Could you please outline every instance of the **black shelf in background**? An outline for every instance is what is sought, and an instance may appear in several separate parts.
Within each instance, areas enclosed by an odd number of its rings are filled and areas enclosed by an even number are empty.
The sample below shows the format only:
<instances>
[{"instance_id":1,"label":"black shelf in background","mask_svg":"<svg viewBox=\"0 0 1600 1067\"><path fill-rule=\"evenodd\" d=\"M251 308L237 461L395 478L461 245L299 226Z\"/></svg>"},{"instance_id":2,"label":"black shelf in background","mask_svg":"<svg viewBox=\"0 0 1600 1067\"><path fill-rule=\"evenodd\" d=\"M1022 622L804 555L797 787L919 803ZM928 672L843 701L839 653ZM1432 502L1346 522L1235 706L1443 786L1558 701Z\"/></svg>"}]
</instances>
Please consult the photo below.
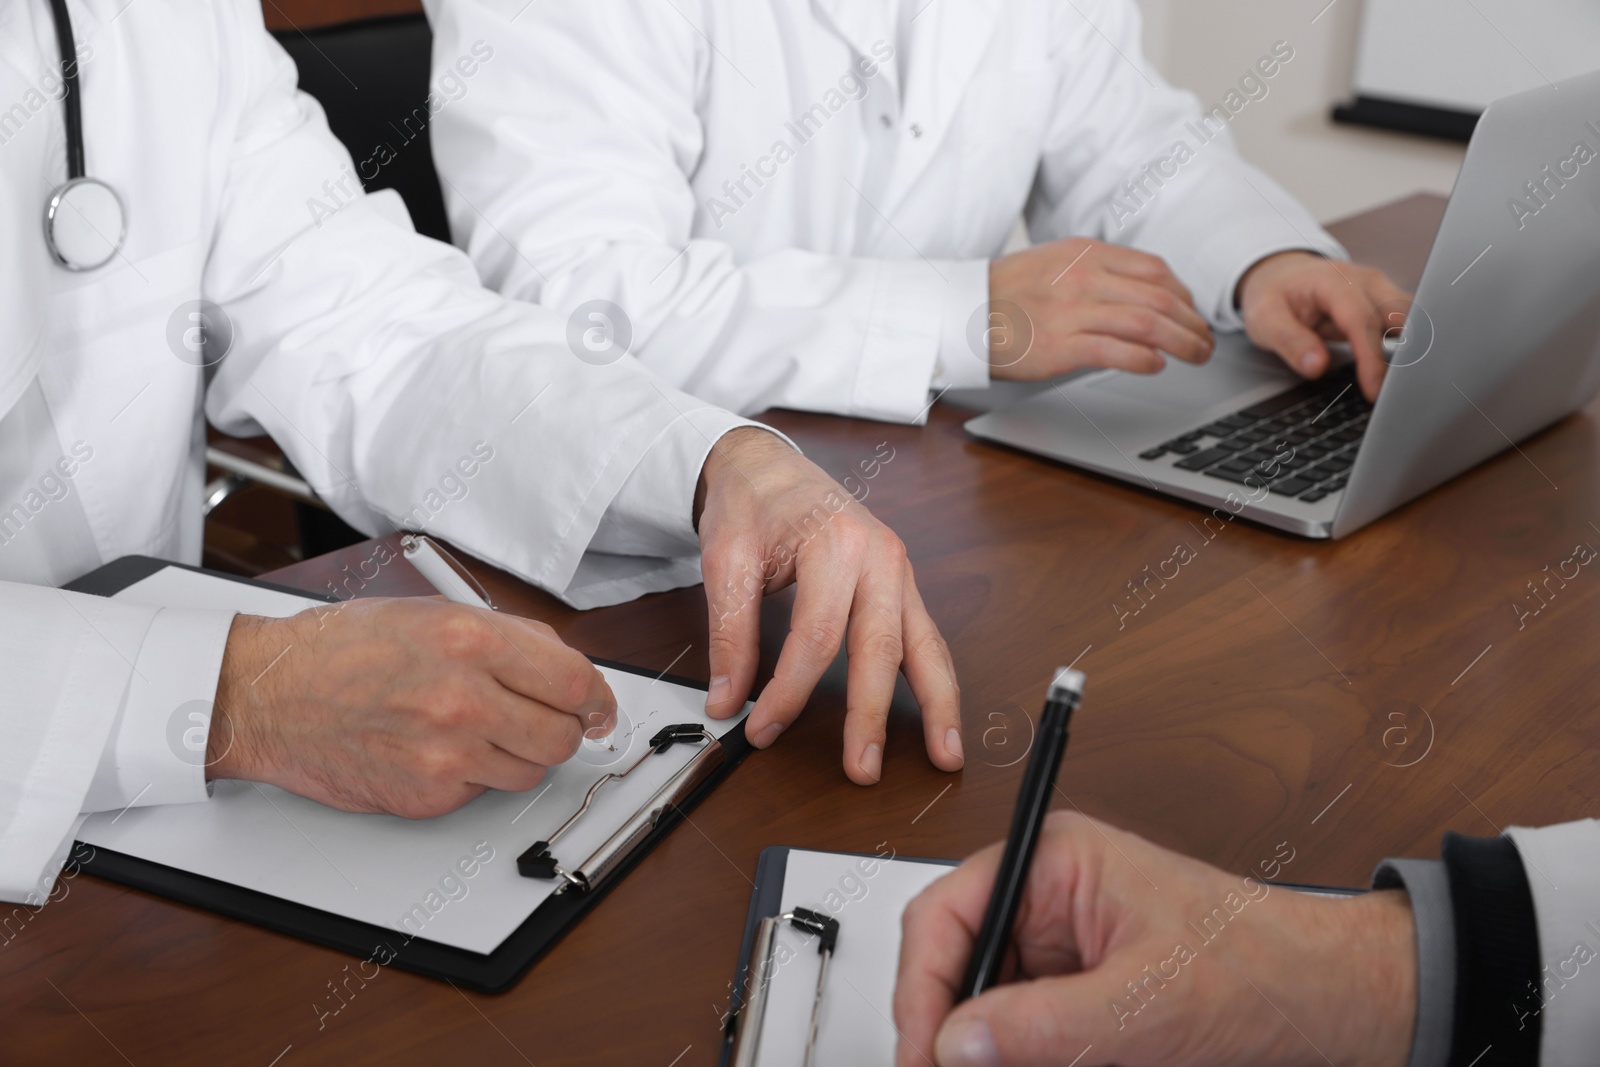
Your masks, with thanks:
<instances>
[{"instance_id":1,"label":"black shelf in background","mask_svg":"<svg viewBox=\"0 0 1600 1067\"><path fill-rule=\"evenodd\" d=\"M1332 109L1332 119L1340 123L1366 126L1424 135L1463 143L1469 141L1479 117L1478 113L1357 95L1351 102L1337 105Z\"/></svg>"}]
</instances>

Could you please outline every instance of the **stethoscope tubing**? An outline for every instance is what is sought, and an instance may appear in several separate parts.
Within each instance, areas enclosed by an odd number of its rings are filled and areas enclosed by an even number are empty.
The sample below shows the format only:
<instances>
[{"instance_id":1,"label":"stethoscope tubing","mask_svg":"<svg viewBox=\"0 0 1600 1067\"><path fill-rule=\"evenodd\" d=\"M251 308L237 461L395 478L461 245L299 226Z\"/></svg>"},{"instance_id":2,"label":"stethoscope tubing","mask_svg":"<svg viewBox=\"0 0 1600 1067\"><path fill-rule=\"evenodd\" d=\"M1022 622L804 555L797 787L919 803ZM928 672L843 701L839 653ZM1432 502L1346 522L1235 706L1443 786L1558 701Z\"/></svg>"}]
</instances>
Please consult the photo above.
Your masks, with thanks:
<instances>
[{"instance_id":1,"label":"stethoscope tubing","mask_svg":"<svg viewBox=\"0 0 1600 1067\"><path fill-rule=\"evenodd\" d=\"M126 234L126 207L117 191L105 182L87 176L78 60L71 20L66 0L49 0L60 60L66 145L67 180L52 191L46 203L43 221L45 243L53 259L65 269L79 273L98 269L120 253ZM94 237L85 238L86 228Z\"/></svg>"},{"instance_id":2,"label":"stethoscope tubing","mask_svg":"<svg viewBox=\"0 0 1600 1067\"><path fill-rule=\"evenodd\" d=\"M67 168L69 180L85 177L85 154L77 58L71 21L65 0L50 0L61 65L64 88L63 97L67 150Z\"/></svg>"}]
</instances>

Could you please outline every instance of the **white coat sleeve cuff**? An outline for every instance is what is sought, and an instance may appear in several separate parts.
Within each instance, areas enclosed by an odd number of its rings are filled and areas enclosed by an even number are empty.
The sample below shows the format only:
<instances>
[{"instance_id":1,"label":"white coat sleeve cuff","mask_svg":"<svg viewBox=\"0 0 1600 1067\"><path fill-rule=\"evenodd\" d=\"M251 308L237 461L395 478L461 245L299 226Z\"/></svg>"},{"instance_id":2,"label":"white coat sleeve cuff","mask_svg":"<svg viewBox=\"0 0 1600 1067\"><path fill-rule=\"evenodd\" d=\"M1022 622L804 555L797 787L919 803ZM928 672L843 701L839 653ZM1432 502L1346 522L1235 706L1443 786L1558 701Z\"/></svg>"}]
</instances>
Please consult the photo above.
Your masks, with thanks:
<instances>
[{"instance_id":1,"label":"white coat sleeve cuff","mask_svg":"<svg viewBox=\"0 0 1600 1067\"><path fill-rule=\"evenodd\" d=\"M1243 321L1234 300L1238 285L1250 268L1268 256L1289 251L1310 251L1332 259L1347 260L1349 256L1342 246L1318 226L1312 225L1294 228L1286 224L1274 233L1270 227L1240 228L1232 232L1219 227L1198 257L1216 267L1205 275L1222 283L1219 291L1203 293L1203 284L1194 291L1197 307L1219 330L1238 330L1243 328Z\"/></svg>"},{"instance_id":2,"label":"white coat sleeve cuff","mask_svg":"<svg viewBox=\"0 0 1600 1067\"><path fill-rule=\"evenodd\" d=\"M129 807L202 801L210 795L205 777L207 742L223 656L234 613L165 608L158 611L139 650L123 707L102 752L85 803L85 811L106 811Z\"/></svg>"},{"instance_id":3,"label":"white coat sleeve cuff","mask_svg":"<svg viewBox=\"0 0 1600 1067\"><path fill-rule=\"evenodd\" d=\"M928 397L946 344L946 318L964 320L987 301L987 261L879 260L864 339L848 412L852 416L902 423L923 424L929 407ZM974 372L962 365L959 349L953 351L946 372L966 376ZM980 357L968 352L966 358L976 365ZM981 289L974 279L981 273Z\"/></svg>"},{"instance_id":4,"label":"white coat sleeve cuff","mask_svg":"<svg viewBox=\"0 0 1600 1067\"><path fill-rule=\"evenodd\" d=\"M1593 1062L1594 1050L1600 1047L1600 983L1578 974L1600 965L1600 824L1599 820L1587 819L1541 828L1510 827L1506 831L1522 859L1535 912L1540 954L1548 987L1560 994L1529 998L1528 1006L1541 1007L1540 1067L1560 1067Z\"/></svg>"},{"instance_id":5,"label":"white coat sleeve cuff","mask_svg":"<svg viewBox=\"0 0 1600 1067\"><path fill-rule=\"evenodd\" d=\"M987 342L987 328L971 329L975 317L987 313L989 298L989 260L952 262L945 271L950 281L943 295L939 346L931 388L937 392L952 389L985 388L991 384ZM986 320L978 319L980 327L987 326Z\"/></svg>"},{"instance_id":6,"label":"white coat sleeve cuff","mask_svg":"<svg viewBox=\"0 0 1600 1067\"><path fill-rule=\"evenodd\" d=\"M700 473L716 442L733 429L752 427L769 431L793 447L795 443L773 429L712 406L689 410L667 426L639 460L603 514L588 547L591 552L674 559L699 554L699 541L693 519L693 505Z\"/></svg>"},{"instance_id":7,"label":"white coat sleeve cuff","mask_svg":"<svg viewBox=\"0 0 1600 1067\"><path fill-rule=\"evenodd\" d=\"M0 706L0 900L37 902L51 892L51 886L70 847L99 754L103 751L128 688L131 669L154 616L153 608L48 588L0 582L0 664L7 670L8 700Z\"/></svg>"}]
</instances>

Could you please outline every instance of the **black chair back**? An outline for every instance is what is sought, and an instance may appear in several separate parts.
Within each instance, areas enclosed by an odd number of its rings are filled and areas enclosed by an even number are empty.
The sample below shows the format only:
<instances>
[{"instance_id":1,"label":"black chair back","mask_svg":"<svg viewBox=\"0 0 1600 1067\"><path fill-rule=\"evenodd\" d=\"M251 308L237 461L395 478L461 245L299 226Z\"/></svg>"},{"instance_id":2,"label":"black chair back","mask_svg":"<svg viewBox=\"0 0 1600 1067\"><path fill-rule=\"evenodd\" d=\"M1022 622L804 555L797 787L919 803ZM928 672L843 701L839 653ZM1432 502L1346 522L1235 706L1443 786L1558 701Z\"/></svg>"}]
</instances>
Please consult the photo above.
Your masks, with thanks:
<instances>
[{"instance_id":1,"label":"black chair back","mask_svg":"<svg viewBox=\"0 0 1600 1067\"><path fill-rule=\"evenodd\" d=\"M446 242L451 239L439 182L432 160L427 102L429 91L431 32L424 16L419 14L366 20L307 31L277 31L274 35L298 66L300 88L317 99L325 110L332 131L352 154L358 175L368 192L391 187L401 194L418 232Z\"/></svg>"}]
</instances>

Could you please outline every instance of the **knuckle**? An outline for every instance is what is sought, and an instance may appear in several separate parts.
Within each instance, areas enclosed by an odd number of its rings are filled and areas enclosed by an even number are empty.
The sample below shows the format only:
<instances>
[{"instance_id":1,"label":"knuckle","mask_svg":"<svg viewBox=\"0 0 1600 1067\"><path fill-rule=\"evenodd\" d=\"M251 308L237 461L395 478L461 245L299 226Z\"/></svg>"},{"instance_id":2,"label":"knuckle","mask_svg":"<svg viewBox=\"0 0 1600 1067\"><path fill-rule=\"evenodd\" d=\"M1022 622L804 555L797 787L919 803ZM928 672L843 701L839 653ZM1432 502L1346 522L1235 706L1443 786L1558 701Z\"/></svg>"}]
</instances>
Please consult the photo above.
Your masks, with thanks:
<instances>
[{"instance_id":1,"label":"knuckle","mask_svg":"<svg viewBox=\"0 0 1600 1067\"><path fill-rule=\"evenodd\" d=\"M1160 316L1154 311L1143 308L1137 308L1130 312L1128 318L1128 328L1131 335L1140 341L1149 342L1156 339L1160 331Z\"/></svg>"},{"instance_id":2,"label":"knuckle","mask_svg":"<svg viewBox=\"0 0 1600 1067\"><path fill-rule=\"evenodd\" d=\"M1078 362L1104 366L1112 346L1104 336L1079 333L1072 336L1065 347L1074 354Z\"/></svg>"},{"instance_id":3,"label":"knuckle","mask_svg":"<svg viewBox=\"0 0 1600 1067\"><path fill-rule=\"evenodd\" d=\"M892 566L899 571L908 563L908 552L902 540L885 526L877 548L877 555L883 564Z\"/></svg>"},{"instance_id":4,"label":"knuckle","mask_svg":"<svg viewBox=\"0 0 1600 1067\"><path fill-rule=\"evenodd\" d=\"M553 725L549 735L549 740L552 751L558 758L552 761L557 763L564 762L575 756L581 747L583 739L583 726L575 716L560 715L561 721Z\"/></svg>"},{"instance_id":5,"label":"knuckle","mask_svg":"<svg viewBox=\"0 0 1600 1067\"><path fill-rule=\"evenodd\" d=\"M938 631L930 628L915 639L912 645L913 654L925 661L938 665L948 665L954 662L948 643Z\"/></svg>"},{"instance_id":6,"label":"knuckle","mask_svg":"<svg viewBox=\"0 0 1600 1067\"><path fill-rule=\"evenodd\" d=\"M829 620L813 622L794 631L792 636L799 642L802 651L811 658L821 660L831 659L837 652L843 638L842 625L836 622Z\"/></svg>"},{"instance_id":7,"label":"knuckle","mask_svg":"<svg viewBox=\"0 0 1600 1067\"><path fill-rule=\"evenodd\" d=\"M852 517L850 521L835 523L835 540L839 547L851 553L864 552L869 546L871 535L866 523L861 519Z\"/></svg>"},{"instance_id":8,"label":"knuckle","mask_svg":"<svg viewBox=\"0 0 1600 1067\"><path fill-rule=\"evenodd\" d=\"M451 747L430 745L413 754L412 769L414 777L427 786L442 787L459 783L463 777L460 759Z\"/></svg>"},{"instance_id":9,"label":"knuckle","mask_svg":"<svg viewBox=\"0 0 1600 1067\"><path fill-rule=\"evenodd\" d=\"M1136 268L1145 279L1152 281L1166 281L1170 273L1164 261L1158 257L1147 253L1137 252L1136 257L1133 261Z\"/></svg>"},{"instance_id":10,"label":"knuckle","mask_svg":"<svg viewBox=\"0 0 1600 1067\"><path fill-rule=\"evenodd\" d=\"M720 662L738 654L744 648L735 637L731 629L725 625L720 624L723 620L719 620L719 624L714 624L709 633L708 640L708 651L711 658Z\"/></svg>"},{"instance_id":11,"label":"knuckle","mask_svg":"<svg viewBox=\"0 0 1600 1067\"><path fill-rule=\"evenodd\" d=\"M576 708L587 702L592 686L599 676L595 667L578 653L574 653L559 679L563 686L567 708Z\"/></svg>"},{"instance_id":12,"label":"knuckle","mask_svg":"<svg viewBox=\"0 0 1600 1067\"><path fill-rule=\"evenodd\" d=\"M1076 365L1106 366L1106 347L1095 334L1074 333L1061 347Z\"/></svg>"},{"instance_id":13,"label":"knuckle","mask_svg":"<svg viewBox=\"0 0 1600 1067\"><path fill-rule=\"evenodd\" d=\"M1364 299L1356 300L1352 299L1346 303L1344 311L1348 319L1348 328L1363 334L1372 334L1381 331L1381 321L1376 309L1370 302Z\"/></svg>"},{"instance_id":14,"label":"knuckle","mask_svg":"<svg viewBox=\"0 0 1600 1067\"><path fill-rule=\"evenodd\" d=\"M424 713L425 720L435 729L446 732L458 731L468 727L474 722L478 709L478 702L465 686L452 680L445 680L430 700Z\"/></svg>"},{"instance_id":15,"label":"knuckle","mask_svg":"<svg viewBox=\"0 0 1600 1067\"><path fill-rule=\"evenodd\" d=\"M513 792L526 792L532 790L541 783L547 772L548 768L542 764L532 763L526 763L518 770L515 782L509 783Z\"/></svg>"},{"instance_id":16,"label":"knuckle","mask_svg":"<svg viewBox=\"0 0 1600 1067\"><path fill-rule=\"evenodd\" d=\"M900 664L904 650L904 644L900 634L896 631L882 630L867 635L861 642L855 654L871 662L888 667L896 667Z\"/></svg>"},{"instance_id":17,"label":"knuckle","mask_svg":"<svg viewBox=\"0 0 1600 1067\"><path fill-rule=\"evenodd\" d=\"M486 655L495 636L491 627L473 610L455 607L440 624L437 631L437 643L439 650L445 657L458 662L467 662L479 659Z\"/></svg>"},{"instance_id":18,"label":"knuckle","mask_svg":"<svg viewBox=\"0 0 1600 1067\"><path fill-rule=\"evenodd\" d=\"M1090 347L1094 362L1100 365L1113 367L1137 361L1137 355L1141 347L1129 342L1102 336L1091 338Z\"/></svg>"},{"instance_id":19,"label":"knuckle","mask_svg":"<svg viewBox=\"0 0 1600 1067\"><path fill-rule=\"evenodd\" d=\"M912 654L922 662L933 665L939 665L949 662L950 656L948 646L942 637L936 633L927 633L916 639L912 645Z\"/></svg>"}]
</instances>

